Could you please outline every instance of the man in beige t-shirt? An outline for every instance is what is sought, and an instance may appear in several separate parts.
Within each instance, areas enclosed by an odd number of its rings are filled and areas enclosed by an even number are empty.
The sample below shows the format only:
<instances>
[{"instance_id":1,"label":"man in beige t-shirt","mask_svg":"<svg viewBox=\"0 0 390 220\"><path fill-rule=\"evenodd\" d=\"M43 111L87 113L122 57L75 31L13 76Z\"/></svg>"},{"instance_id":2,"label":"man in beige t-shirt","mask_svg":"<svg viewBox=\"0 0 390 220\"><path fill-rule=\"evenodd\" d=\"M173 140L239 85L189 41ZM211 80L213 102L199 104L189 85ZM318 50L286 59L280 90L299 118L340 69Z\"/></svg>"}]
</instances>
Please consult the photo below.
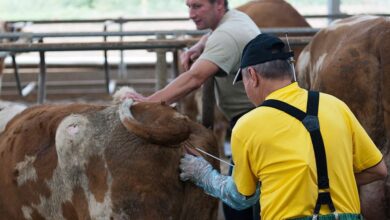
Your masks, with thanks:
<instances>
[{"instance_id":1,"label":"man in beige t-shirt","mask_svg":"<svg viewBox=\"0 0 390 220\"><path fill-rule=\"evenodd\" d=\"M216 102L218 106L225 116L230 120L254 107L247 98L243 85L235 86L232 85L234 76L239 67L241 54L244 47L248 42L260 33L259 29L253 21L245 14L236 10L227 8L227 0L186 0L190 16L199 30L206 29L211 29L211 32L202 37L201 40L182 55L182 62L186 71L164 88L147 97L134 93L128 94L128 97L132 98L136 101L158 102L163 101L167 103L172 103L179 100L202 85L209 77L215 77ZM188 65L193 61L193 65Z\"/></svg>"}]
</instances>

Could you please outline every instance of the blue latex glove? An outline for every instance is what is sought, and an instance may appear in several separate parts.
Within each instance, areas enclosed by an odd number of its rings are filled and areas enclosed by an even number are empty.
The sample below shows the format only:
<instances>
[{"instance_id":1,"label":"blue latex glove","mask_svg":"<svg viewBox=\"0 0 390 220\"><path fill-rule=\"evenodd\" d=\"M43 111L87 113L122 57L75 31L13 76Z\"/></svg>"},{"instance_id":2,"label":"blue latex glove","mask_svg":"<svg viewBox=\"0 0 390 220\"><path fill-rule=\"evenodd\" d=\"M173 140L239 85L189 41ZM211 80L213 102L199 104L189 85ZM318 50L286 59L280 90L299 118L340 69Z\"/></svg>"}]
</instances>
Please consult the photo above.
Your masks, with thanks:
<instances>
[{"instance_id":1,"label":"blue latex glove","mask_svg":"<svg viewBox=\"0 0 390 220\"><path fill-rule=\"evenodd\" d=\"M180 160L179 168L181 169L180 178L183 182L189 180L194 183L198 186L202 188L206 193L212 196L220 199L226 204L235 209L240 210L245 209L254 205L259 199L260 192L259 189L259 185L257 186L256 191L251 197L247 197L243 195L238 192L235 184L231 176L226 176L222 175L211 166L205 159L201 157L197 157L187 154Z\"/></svg>"}]
</instances>

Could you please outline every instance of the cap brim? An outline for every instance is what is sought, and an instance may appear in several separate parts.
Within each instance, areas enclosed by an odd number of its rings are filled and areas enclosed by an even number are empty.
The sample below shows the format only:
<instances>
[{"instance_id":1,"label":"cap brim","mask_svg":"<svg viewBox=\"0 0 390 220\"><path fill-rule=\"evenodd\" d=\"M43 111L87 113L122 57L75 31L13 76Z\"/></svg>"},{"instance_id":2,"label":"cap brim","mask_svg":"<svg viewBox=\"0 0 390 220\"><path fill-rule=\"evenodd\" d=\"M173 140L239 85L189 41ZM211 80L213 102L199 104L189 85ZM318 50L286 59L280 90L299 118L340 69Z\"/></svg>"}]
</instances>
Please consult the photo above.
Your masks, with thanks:
<instances>
[{"instance_id":1,"label":"cap brim","mask_svg":"<svg viewBox=\"0 0 390 220\"><path fill-rule=\"evenodd\" d=\"M234 85L239 82L243 80L242 79L241 68L239 68L233 81L233 85Z\"/></svg>"}]
</instances>

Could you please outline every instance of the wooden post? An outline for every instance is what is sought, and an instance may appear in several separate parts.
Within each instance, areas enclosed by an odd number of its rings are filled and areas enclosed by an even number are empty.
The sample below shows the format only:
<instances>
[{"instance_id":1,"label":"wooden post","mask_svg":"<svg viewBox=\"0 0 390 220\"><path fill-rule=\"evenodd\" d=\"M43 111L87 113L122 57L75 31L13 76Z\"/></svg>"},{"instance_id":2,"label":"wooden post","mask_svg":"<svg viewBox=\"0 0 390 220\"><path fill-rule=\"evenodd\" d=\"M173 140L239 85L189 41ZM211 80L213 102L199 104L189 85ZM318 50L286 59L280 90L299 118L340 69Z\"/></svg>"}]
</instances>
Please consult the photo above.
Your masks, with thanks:
<instances>
[{"instance_id":1,"label":"wooden post","mask_svg":"<svg viewBox=\"0 0 390 220\"><path fill-rule=\"evenodd\" d=\"M45 52L41 51L39 52L40 58L40 72L38 78L38 104L43 104L45 100L46 96L45 88L46 74L45 54ZM43 39L41 39L40 38L39 43L43 43Z\"/></svg>"},{"instance_id":2,"label":"wooden post","mask_svg":"<svg viewBox=\"0 0 390 220\"><path fill-rule=\"evenodd\" d=\"M156 49L157 60L156 65L155 76L156 74L156 84L155 89L158 90L162 89L163 88L167 85L167 69L166 54L166 50L162 49ZM161 40L166 38L165 35L160 34L156 36L158 40Z\"/></svg>"},{"instance_id":3,"label":"wooden post","mask_svg":"<svg viewBox=\"0 0 390 220\"><path fill-rule=\"evenodd\" d=\"M214 117L215 98L214 91L214 79L215 78L211 77L204 84L202 90L202 123L206 128L213 129Z\"/></svg>"}]
</instances>

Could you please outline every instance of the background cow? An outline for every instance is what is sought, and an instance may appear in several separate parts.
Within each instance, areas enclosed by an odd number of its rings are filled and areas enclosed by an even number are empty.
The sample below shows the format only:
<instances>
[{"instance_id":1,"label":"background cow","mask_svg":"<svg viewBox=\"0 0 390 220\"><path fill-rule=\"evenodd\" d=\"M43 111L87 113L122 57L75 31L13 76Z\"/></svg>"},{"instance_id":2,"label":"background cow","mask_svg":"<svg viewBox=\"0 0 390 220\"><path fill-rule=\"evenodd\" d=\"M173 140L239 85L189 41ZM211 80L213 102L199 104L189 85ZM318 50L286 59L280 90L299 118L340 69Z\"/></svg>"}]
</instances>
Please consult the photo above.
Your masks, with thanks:
<instances>
[{"instance_id":1,"label":"background cow","mask_svg":"<svg viewBox=\"0 0 390 220\"><path fill-rule=\"evenodd\" d=\"M332 94L342 99L350 107L376 144L381 150L389 167L390 157L389 153L390 145L390 24L390 18L370 16L356 16L338 21L317 33L311 42L302 52L297 63L298 77L300 84L307 88L321 91ZM377 182L361 188L362 211L367 220L382 219L389 219L390 215L390 182L386 180Z\"/></svg>"},{"instance_id":2,"label":"background cow","mask_svg":"<svg viewBox=\"0 0 390 220\"><path fill-rule=\"evenodd\" d=\"M79 219L216 219L218 201L208 196L192 184L180 182L178 175L178 167L179 161L186 147L197 146L213 154L218 154L214 137L207 129L183 116L170 107L162 104L152 103L140 103L131 106L131 100L126 100L120 105L104 106L83 104L61 105L46 105L31 107L12 119L0 136L0 219L66 219L70 220ZM218 163L213 159L212 165L218 168Z\"/></svg>"},{"instance_id":3,"label":"background cow","mask_svg":"<svg viewBox=\"0 0 390 220\"><path fill-rule=\"evenodd\" d=\"M309 23L305 19L297 10L284 0L253 0L243 5L238 7L237 9L245 13L256 23L259 28L266 28L289 27L310 27ZM300 53L303 48L302 46L291 46L295 54L295 58L297 59ZM294 34L289 34L289 36L294 36ZM299 35L302 36L302 34Z\"/></svg>"}]
</instances>

